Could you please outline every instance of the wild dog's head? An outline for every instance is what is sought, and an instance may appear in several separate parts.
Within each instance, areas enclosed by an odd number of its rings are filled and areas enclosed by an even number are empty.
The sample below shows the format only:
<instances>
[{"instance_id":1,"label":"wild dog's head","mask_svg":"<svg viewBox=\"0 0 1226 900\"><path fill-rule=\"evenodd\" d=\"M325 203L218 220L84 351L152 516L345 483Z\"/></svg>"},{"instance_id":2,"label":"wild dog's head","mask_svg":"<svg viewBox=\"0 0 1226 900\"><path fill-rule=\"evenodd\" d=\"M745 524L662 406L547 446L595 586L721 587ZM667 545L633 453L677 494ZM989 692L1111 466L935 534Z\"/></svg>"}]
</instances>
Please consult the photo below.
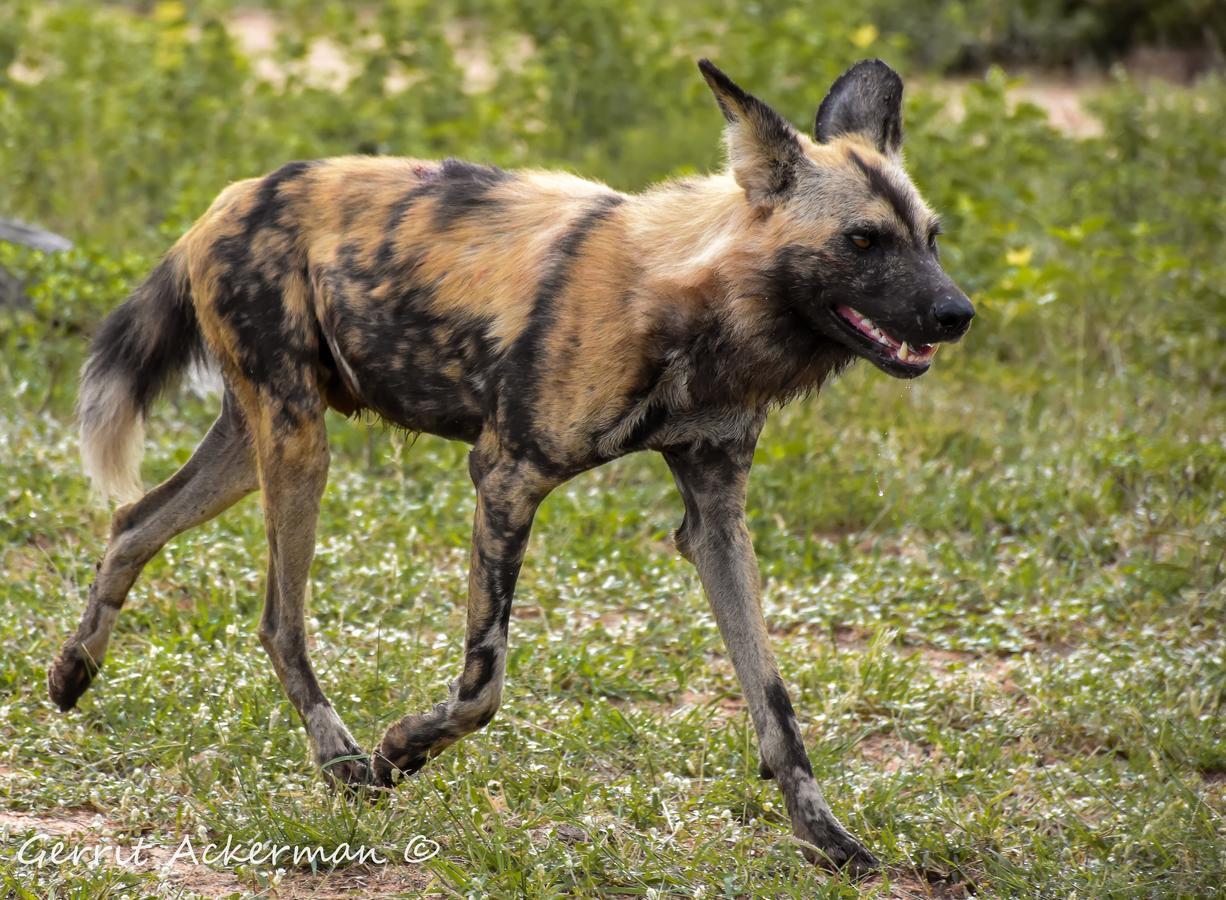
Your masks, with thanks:
<instances>
[{"instance_id":1,"label":"wild dog's head","mask_svg":"<svg viewBox=\"0 0 1226 900\"><path fill-rule=\"evenodd\" d=\"M732 173L758 215L751 243L759 253L759 270L772 296L819 334L899 378L913 378L927 371L939 342L959 339L968 329L975 309L943 269L936 250L940 224L902 168L902 80L881 60L862 60L837 79L817 111L813 140L801 134L768 105L745 92L707 59L698 63L727 121L726 137Z\"/></svg>"}]
</instances>

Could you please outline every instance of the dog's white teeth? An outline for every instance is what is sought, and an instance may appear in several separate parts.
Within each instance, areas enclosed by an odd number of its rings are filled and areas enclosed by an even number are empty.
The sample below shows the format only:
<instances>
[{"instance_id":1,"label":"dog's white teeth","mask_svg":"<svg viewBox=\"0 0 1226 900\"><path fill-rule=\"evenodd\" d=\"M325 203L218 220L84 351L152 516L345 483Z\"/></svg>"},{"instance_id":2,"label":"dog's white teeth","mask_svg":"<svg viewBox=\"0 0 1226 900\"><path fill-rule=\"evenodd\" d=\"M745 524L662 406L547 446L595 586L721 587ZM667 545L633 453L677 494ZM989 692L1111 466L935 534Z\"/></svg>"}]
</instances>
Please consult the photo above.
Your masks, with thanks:
<instances>
[{"instance_id":1,"label":"dog's white teeth","mask_svg":"<svg viewBox=\"0 0 1226 900\"><path fill-rule=\"evenodd\" d=\"M903 362L910 362L910 353L908 343L903 341L898 351L898 358Z\"/></svg>"},{"instance_id":2,"label":"dog's white teeth","mask_svg":"<svg viewBox=\"0 0 1226 900\"><path fill-rule=\"evenodd\" d=\"M857 311L848 309L849 318L863 334L873 339L880 345L887 348L898 348L898 342L886 333L870 319ZM900 359L906 360L909 349L904 343L901 350L896 350Z\"/></svg>"}]
</instances>

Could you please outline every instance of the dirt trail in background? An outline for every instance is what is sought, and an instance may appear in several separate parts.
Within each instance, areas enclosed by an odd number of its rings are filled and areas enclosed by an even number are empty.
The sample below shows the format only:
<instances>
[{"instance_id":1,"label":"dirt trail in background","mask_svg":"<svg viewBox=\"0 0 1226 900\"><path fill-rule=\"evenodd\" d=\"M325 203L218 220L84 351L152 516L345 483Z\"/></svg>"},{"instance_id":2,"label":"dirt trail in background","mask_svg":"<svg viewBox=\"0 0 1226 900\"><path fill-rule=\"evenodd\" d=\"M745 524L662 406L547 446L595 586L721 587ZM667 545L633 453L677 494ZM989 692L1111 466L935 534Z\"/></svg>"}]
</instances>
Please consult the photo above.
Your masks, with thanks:
<instances>
[{"instance_id":1,"label":"dirt trail in background","mask_svg":"<svg viewBox=\"0 0 1226 900\"><path fill-rule=\"evenodd\" d=\"M1074 78L1062 79L1047 75L1027 77L1023 84L1007 89L1007 97L1011 103L1030 103L1040 108L1046 115L1052 127L1069 137L1080 139L1099 136L1102 132L1102 124L1087 108L1086 103L1105 90L1107 83L1104 79ZM947 112L957 120L963 113L963 95L972 82L967 79L944 79L935 83L922 83L924 88L945 101Z\"/></svg>"}]
</instances>

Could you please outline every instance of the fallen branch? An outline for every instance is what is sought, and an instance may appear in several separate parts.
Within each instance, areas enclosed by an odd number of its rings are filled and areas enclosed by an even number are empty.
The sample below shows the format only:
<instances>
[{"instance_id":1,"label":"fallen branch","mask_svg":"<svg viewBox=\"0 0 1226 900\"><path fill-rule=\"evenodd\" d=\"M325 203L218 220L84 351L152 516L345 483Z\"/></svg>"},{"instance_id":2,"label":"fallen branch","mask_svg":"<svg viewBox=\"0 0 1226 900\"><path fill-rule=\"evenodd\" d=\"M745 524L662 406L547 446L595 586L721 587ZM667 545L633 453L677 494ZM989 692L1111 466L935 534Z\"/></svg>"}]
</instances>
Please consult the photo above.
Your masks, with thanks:
<instances>
[{"instance_id":1,"label":"fallen branch","mask_svg":"<svg viewBox=\"0 0 1226 900\"><path fill-rule=\"evenodd\" d=\"M70 240L47 230L15 220L0 218L0 240L30 247L45 252L55 252L69 250L74 246Z\"/></svg>"}]
</instances>

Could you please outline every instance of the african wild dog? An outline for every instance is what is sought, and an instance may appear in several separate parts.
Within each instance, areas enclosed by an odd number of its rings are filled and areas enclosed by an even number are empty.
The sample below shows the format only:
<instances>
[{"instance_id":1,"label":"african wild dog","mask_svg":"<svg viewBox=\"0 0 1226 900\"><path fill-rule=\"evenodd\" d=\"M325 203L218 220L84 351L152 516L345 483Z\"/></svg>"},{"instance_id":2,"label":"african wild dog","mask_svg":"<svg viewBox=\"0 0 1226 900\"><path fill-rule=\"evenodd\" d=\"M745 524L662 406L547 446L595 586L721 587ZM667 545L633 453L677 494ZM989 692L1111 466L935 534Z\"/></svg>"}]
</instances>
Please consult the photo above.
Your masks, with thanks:
<instances>
[{"instance_id":1,"label":"african wild dog","mask_svg":"<svg viewBox=\"0 0 1226 900\"><path fill-rule=\"evenodd\" d=\"M458 161L352 158L297 163L227 188L130 298L102 323L83 371L79 405L85 469L106 493L137 497L143 418L156 396L194 359L218 363L225 386L220 416L184 468L116 514L81 625L49 669L49 695L65 711L75 704L98 670L120 607L142 567L170 538L215 516L249 493L261 489L270 551L267 592L258 635L307 730L316 759L338 783L387 785L491 720L501 700L512 595L536 509L553 487L586 470L639 449L660 451L670 467L685 505L675 544L697 567L759 734L762 776L778 779L794 829L812 859L867 871L877 861L834 817L814 779L795 716L768 644L759 601L759 575L743 512L753 448L770 407L816 388L858 356L903 379L926 372L938 343L964 334L974 309L937 263L937 221L901 168L901 80L880 60L860 62L837 80L818 110L812 141L706 61L699 64L726 120L727 173L672 181L635 196L565 174L500 169ZM469 470L477 491L463 669L443 703L392 724L371 756L364 755L321 690L308 658L303 612L319 507L329 463L324 414L328 406L347 415L367 410L397 425L471 443Z\"/></svg>"}]
</instances>

